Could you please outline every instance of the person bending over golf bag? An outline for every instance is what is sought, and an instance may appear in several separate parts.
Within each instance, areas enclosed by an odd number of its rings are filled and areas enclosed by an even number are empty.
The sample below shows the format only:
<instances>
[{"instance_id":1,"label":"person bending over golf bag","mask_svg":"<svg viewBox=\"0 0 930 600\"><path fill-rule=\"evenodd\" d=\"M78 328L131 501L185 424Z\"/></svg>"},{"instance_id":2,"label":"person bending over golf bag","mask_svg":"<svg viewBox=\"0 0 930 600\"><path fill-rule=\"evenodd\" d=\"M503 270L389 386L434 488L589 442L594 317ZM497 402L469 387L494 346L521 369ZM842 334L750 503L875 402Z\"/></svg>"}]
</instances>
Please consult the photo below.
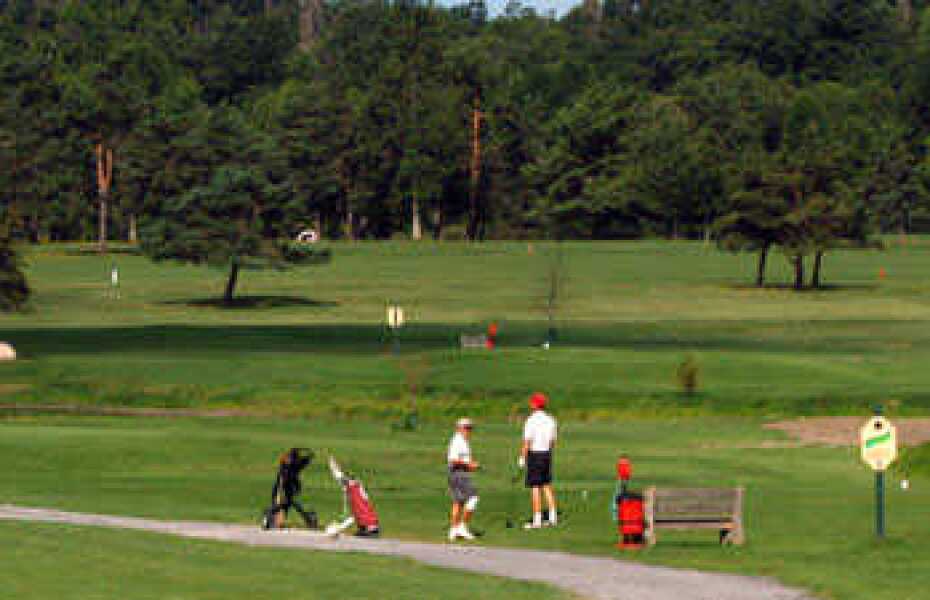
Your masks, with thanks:
<instances>
[{"instance_id":1,"label":"person bending over golf bag","mask_svg":"<svg viewBox=\"0 0 930 600\"><path fill-rule=\"evenodd\" d=\"M350 516L344 515L342 522L334 522L327 526L326 533L333 536L337 536L354 524L358 525L355 535L362 537L377 537L380 533L379 519L374 506L361 482L357 479L348 474L344 473L333 457L329 457L329 468L334 478L343 488L345 503L349 509L343 512L351 512Z\"/></svg>"},{"instance_id":2,"label":"person bending over golf bag","mask_svg":"<svg viewBox=\"0 0 930 600\"><path fill-rule=\"evenodd\" d=\"M297 499L301 489L300 474L311 462L314 455L312 451L306 448L292 448L280 456L277 476L272 491L272 505L265 513L262 525L264 529L279 529L284 527L288 511L292 506L300 514L308 528L315 529L319 527L316 513L312 511L306 511Z\"/></svg>"}]
</instances>

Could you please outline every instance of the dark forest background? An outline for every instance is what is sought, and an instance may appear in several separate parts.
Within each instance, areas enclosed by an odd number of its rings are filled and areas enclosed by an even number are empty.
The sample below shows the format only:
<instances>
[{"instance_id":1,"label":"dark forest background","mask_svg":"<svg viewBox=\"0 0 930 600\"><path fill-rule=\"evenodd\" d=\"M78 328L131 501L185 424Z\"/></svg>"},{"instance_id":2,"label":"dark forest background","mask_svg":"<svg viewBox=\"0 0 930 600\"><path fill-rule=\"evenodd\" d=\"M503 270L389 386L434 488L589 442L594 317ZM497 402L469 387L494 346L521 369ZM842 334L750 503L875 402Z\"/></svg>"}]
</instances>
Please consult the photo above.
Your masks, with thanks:
<instances>
[{"instance_id":1,"label":"dark forest background","mask_svg":"<svg viewBox=\"0 0 930 600\"><path fill-rule=\"evenodd\" d=\"M327 238L405 238L468 239L684 237L712 240L727 250L758 252L760 284L769 250L777 248L794 258L813 257L815 276L824 253L834 247L869 244L874 233L929 231L927 138L930 133L930 13L922 0L589 0L559 19L513 1L494 19L480 0L449 8L413 1L323 0L0 0L0 196L6 253L10 241L129 240L154 257L223 263L247 256L292 260L302 251L282 242L311 227Z\"/></svg>"}]
</instances>

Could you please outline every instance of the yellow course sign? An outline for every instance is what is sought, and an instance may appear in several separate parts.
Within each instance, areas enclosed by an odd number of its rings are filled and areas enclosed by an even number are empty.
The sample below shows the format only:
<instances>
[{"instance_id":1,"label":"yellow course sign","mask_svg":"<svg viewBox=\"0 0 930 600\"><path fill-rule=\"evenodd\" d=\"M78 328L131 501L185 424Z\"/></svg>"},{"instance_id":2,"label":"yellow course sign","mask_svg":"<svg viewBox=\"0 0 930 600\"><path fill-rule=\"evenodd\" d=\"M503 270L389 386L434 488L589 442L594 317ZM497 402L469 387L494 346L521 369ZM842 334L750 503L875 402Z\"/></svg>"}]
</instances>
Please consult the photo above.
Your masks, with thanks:
<instances>
[{"instance_id":1,"label":"yellow course sign","mask_svg":"<svg viewBox=\"0 0 930 600\"><path fill-rule=\"evenodd\" d=\"M875 471L883 471L895 460L897 453L896 429L885 417L877 416L870 419L860 430L860 442L862 459Z\"/></svg>"},{"instance_id":2,"label":"yellow course sign","mask_svg":"<svg viewBox=\"0 0 930 600\"><path fill-rule=\"evenodd\" d=\"M392 329L396 329L400 327L404 324L404 313L402 307L395 305L389 305L387 308L387 320L388 326Z\"/></svg>"}]
</instances>

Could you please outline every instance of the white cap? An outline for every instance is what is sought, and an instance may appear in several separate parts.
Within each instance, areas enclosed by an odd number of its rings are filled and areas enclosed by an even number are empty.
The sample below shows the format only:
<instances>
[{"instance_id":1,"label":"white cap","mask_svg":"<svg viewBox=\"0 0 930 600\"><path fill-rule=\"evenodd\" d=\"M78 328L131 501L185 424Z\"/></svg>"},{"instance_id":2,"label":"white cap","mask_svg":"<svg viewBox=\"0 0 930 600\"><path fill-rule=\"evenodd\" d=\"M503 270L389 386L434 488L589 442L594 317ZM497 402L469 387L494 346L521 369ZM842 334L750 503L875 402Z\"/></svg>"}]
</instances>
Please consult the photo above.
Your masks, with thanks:
<instances>
[{"instance_id":1,"label":"white cap","mask_svg":"<svg viewBox=\"0 0 930 600\"><path fill-rule=\"evenodd\" d=\"M463 428L473 428L473 423L470 418L465 417L461 417L456 422L456 429Z\"/></svg>"}]
</instances>

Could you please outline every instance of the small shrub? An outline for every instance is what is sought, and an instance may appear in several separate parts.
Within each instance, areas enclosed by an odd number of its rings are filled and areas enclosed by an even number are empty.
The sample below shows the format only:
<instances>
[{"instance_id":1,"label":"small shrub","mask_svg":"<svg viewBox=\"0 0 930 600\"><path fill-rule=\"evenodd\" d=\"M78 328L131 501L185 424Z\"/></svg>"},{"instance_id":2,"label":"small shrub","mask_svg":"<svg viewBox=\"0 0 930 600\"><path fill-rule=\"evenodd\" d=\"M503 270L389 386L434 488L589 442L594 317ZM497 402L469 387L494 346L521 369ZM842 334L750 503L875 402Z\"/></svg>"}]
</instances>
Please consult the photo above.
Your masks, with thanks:
<instances>
[{"instance_id":1,"label":"small shrub","mask_svg":"<svg viewBox=\"0 0 930 600\"><path fill-rule=\"evenodd\" d=\"M693 395L697 391L699 384L700 368L696 360L693 356L688 356L679 365L677 371L677 378L681 391L687 395Z\"/></svg>"},{"instance_id":2,"label":"small shrub","mask_svg":"<svg viewBox=\"0 0 930 600\"><path fill-rule=\"evenodd\" d=\"M404 375L406 394L409 400L408 408L404 412L400 423L394 424L393 429L401 431L416 431L419 425L419 412L417 404L418 397L423 390L423 386L430 373L431 365L428 356L415 356L398 359L397 364Z\"/></svg>"},{"instance_id":3,"label":"small shrub","mask_svg":"<svg viewBox=\"0 0 930 600\"><path fill-rule=\"evenodd\" d=\"M465 224L453 224L443 227L440 234L440 240L445 241L463 241L467 239L467 229Z\"/></svg>"},{"instance_id":4,"label":"small shrub","mask_svg":"<svg viewBox=\"0 0 930 600\"><path fill-rule=\"evenodd\" d=\"M30 291L21 267L21 263L13 247L9 236L4 233L0 232L0 311L13 311L22 308L29 296Z\"/></svg>"}]
</instances>

